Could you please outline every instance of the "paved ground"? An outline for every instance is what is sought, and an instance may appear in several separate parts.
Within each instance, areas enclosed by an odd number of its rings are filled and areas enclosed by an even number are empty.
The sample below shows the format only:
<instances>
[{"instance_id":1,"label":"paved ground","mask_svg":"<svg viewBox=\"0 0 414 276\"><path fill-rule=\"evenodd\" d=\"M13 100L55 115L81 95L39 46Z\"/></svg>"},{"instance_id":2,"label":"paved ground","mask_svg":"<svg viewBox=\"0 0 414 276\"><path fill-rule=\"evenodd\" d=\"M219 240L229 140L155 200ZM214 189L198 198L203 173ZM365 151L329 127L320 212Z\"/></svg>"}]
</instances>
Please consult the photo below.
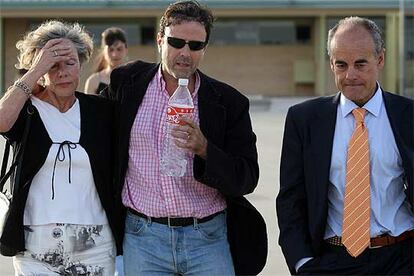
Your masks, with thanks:
<instances>
[{"instance_id":1,"label":"paved ground","mask_svg":"<svg viewBox=\"0 0 414 276\"><path fill-rule=\"evenodd\" d=\"M275 198L279 189L278 176L279 178L279 163L281 143L284 121L288 107L295 103L305 100L304 98L274 98L270 100L257 98L253 102L251 112L254 130L258 138L257 144L259 153L260 177L260 181L258 187L253 194L248 196L249 200L259 209L265 218L268 227L269 253L266 266L261 275L265 276L284 275L289 275L285 262L280 249L277 243L278 233L277 223L275 211ZM0 275L5 276L13 276L13 271L11 258L0 257ZM2 157L3 145L3 141L0 137L0 152Z\"/></svg>"}]
</instances>

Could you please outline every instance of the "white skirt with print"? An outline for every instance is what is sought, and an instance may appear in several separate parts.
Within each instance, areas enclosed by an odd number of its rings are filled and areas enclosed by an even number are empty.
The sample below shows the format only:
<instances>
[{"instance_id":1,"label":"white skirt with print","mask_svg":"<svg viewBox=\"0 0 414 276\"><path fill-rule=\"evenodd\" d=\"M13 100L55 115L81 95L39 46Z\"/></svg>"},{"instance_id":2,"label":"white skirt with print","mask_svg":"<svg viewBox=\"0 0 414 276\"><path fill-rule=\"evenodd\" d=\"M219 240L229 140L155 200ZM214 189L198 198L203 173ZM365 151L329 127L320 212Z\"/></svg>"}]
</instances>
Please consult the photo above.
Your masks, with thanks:
<instances>
[{"instance_id":1,"label":"white skirt with print","mask_svg":"<svg viewBox=\"0 0 414 276\"><path fill-rule=\"evenodd\" d=\"M107 225L88 225L66 224L49 224L47 225L25 226L25 240L26 250L20 254L16 255L13 260L16 275L20 276L35 275L74 275L105 276L114 275L115 265L116 248L110 227Z\"/></svg>"}]
</instances>

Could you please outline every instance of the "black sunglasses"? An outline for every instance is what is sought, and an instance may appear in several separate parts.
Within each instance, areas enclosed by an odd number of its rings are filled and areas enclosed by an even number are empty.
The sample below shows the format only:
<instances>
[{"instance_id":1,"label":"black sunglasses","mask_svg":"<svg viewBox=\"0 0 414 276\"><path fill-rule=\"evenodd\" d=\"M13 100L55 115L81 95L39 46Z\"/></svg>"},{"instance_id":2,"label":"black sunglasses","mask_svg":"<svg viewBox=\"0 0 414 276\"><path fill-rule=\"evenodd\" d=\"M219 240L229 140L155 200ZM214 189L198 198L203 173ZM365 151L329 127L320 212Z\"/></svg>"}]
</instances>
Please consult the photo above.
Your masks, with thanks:
<instances>
[{"instance_id":1,"label":"black sunglasses","mask_svg":"<svg viewBox=\"0 0 414 276\"><path fill-rule=\"evenodd\" d=\"M206 46L206 42L196 41L187 41L183 39L172 37L167 37L167 41L169 45L177 49L181 49L182 48L187 44L188 44L190 50L193 51L198 51L202 49Z\"/></svg>"}]
</instances>

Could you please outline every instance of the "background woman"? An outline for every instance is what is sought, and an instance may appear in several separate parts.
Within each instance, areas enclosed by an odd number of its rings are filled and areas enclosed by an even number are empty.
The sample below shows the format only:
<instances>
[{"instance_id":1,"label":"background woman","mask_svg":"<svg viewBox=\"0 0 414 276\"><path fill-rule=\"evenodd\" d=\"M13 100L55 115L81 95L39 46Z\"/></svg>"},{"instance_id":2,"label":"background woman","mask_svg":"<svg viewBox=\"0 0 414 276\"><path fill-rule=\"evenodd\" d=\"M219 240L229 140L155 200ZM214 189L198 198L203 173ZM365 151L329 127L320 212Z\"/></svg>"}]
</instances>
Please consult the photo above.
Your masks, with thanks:
<instances>
[{"instance_id":1,"label":"background woman","mask_svg":"<svg viewBox=\"0 0 414 276\"><path fill-rule=\"evenodd\" d=\"M125 33L121 28L112 27L105 30L102 34L101 51L98 57L98 65L96 71L86 80L85 87L85 92L88 94L98 94L107 87L110 81L110 74L114 68L124 63L127 57L128 51Z\"/></svg>"},{"instance_id":2,"label":"background woman","mask_svg":"<svg viewBox=\"0 0 414 276\"><path fill-rule=\"evenodd\" d=\"M22 163L21 180L18 191L14 191L10 212L0 239L0 250L3 255L14 256L14 265L17 275L77 275L83 272L89 275L114 275L115 246L114 239L117 227L114 201L114 190L112 179L114 131L113 117L113 104L104 99L75 92L79 82L81 65L90 58L93 45L90 37L79 24L68 24L57 21L50 21L41 25L16 44L20 51L18 68L29 70L7 90L0 102L0 132L10 141L20 143L27 116L26 107L29 101L35 106Z\"/></svg>"}]
</instances>

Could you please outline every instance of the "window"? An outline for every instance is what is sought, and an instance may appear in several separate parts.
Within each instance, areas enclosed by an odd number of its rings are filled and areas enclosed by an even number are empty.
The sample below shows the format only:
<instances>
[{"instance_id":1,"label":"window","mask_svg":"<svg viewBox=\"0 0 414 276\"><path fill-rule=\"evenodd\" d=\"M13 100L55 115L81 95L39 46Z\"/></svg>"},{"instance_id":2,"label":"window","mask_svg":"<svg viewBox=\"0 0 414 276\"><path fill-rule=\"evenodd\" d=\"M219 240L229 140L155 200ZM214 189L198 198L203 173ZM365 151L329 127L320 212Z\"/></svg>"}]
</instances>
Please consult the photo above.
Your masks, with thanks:
<instances>
[{"instance_id":1,"label":"window","mask_svg":"<svg viewBox=\"0 0 414 276\"><path fill-rule=\"evenodd\" d=\"M409 60L414 60L414 16L407 16L406 15L404 24L405 26L405 32L404 36L405 42L406 59Z\"/></svg>"},{"instance_id":2,"label":"window","mask_svg":"<svg viewBox=\"0 0 414 276\"><path fill-rule=\"evenodd\" d=\"M115 23L111 24L93 23L86 23L85 26L86 30L89 32L93 39L95 45L99 45L100 47L101 39L101 35L104 30L110 27L116 27L120 28L124 30L126 34L126 38L128 45L134 45L141 44L141 29L139 25L137 24L120 24Z\"/></svg>"},{"instance_id":3,"label":"window","mask_svg":"<svg viewBox=\"0 0 414 276\"><path fill-rule=\"evenodd\" d=\"M307 25L300 25L296 27L296 40L301 43L306 43L310 41L311 37L311 27Z\"/></svg>"},{"instance_id":4,"label":"window","mask_svg":"<svg viewBox=\"0 0 414 276\"><path fill-rule=\"evenodd\" d=\"M94 44L100 46L101 40L101 34L106 28L111 27L118 27L124 30L126 34L127 43L131 46L138 45L154 45L156 37L155 36L155 25L150 23L139 23L141 22L133 23L86 23L85 26L88 32L93 36Z\"/></svg>"},{"instance_id":5,"label":"window","mask_svg":"<svg viewBox=\"0 0 414 276\"><path fill-rule=\"evenodd\" d=\"M141 20L129 19L127 20L123 19L107 21L86 19L65 19L64 22L78 22L85 27L86 31L90 34L93 39L95 46L100 46L101 40L101 35L104 30L110 27L118 27L124 30L126 34L127 43L131 46L138 45L153 45L155 42L155 31L156 25L154 19L139 19ZM32 30L39 26L44 20L34 20L30 25L30 30Z\"/></svg>"},{"instance_id":6,"label":"window","mask_svg":"<svg viewBox=\"0 0 414 276\"><path fill-rule=\"evenodd\" d=\"M312 20L298 20L294 19L280 20L241 20L225 20L216 22L211 34L211 43L217 45L228 45L232 44L247 45L274 45L299 44L310 43L311 39Z\"/></svg>"}]
</instances>

